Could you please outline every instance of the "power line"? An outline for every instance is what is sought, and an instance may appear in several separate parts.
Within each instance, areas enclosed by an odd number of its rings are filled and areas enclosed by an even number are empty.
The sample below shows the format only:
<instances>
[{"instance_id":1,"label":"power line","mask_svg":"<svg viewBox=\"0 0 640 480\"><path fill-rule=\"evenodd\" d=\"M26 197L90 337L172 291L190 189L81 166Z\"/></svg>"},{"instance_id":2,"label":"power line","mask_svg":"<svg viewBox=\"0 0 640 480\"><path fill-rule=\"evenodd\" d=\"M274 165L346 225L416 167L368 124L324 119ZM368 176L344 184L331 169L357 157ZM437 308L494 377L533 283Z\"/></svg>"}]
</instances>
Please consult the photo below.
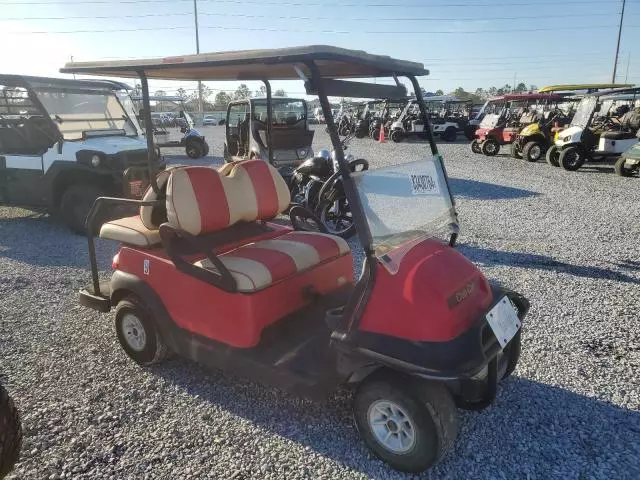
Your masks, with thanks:
<instances>
[{"instance_id":1,"label":"power line","mask_svg":"<svg viewBox=\"0 0 640 480\"><path fill-rule=\"evenodd\" d=\"M450 7L462 7L466 8L480 6L496 7L519 6L529 6L550 5L559 6L558 1L539 1L534 4L530 2L510 2L497 5L494 3L477 3L453 4L447 3L422 5L418 4L409 5L402 3L366 3L362 4L344 3L271 2L243 0L198 0L201 2L208 2L236 4L252 4L282 6L296 6L307 7L311 6L324 7L363 7L372 8L381 7L388 8L392 7L417 8ZM36 2L8 1L4 0L3 4L9 4L26 6L33 5L71 5L94 4L129 4L162 3L191 3L192 0L72 0L52 2ZM602 0L570 0L562 4L581 5L601 4Z\"/></svg>"}]
</instances>

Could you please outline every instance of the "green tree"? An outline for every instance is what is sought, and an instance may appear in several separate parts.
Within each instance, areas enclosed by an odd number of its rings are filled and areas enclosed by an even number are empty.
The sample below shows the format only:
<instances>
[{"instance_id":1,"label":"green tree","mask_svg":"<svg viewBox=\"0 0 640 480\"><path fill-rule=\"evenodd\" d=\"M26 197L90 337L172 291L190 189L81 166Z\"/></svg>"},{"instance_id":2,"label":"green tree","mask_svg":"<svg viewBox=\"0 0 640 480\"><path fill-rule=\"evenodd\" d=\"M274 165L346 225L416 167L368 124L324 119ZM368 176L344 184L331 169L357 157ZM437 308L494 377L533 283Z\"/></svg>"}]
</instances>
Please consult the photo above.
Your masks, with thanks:
<instances>
[{"instance_id":1,"label":"green tree","mask_svg":"<svg viewBox=\"0 0 640 480\"><path fill-rule=\"evenodd\" d=\"M266 89L265 85L261 85L259 89L255 91L255 97L266 97Z\"/></svg>"},{"instance_id":2,"label":"green tree","mask_svg":"<svg viewBox=\"0 0 640 480\"><path fill-rule=\"evenodd\" d=\"M188 99L188 95L185 89L181 87L177 89L176 94L178 96L184 99Z\"/></svg>"},{"instance_id":3,"label":"green tree","mask_svg":"<svg viewBox=\"0 0 640 480\"><path fill-rule=\"evenodd\" d=\"M214 102L214 110L226 110L228 105L232 100L231 95L223 91L221 91L216 94Z\"/></svg>"},{"instance_id":4,"label":"green tree","mask_svg":"<svg viewBox=\"0 0 640 480\"><path fill-rule=\"evenodd\" d=\"M441 96L445 94L444 93L443 90L439 89L435 91L435 95L437 96Z\"/></svg>"},{"instance_id":5,"label":"green tree","mask_svg":"<svg viewBox=\"0 0 640 480\"><path fill-rule=\"evenodd\" d=\"M524 82L520 82L515 88L515 92L525 92L527 91L527 87L525 83Z\"/></svg>"},{"instance_id":6,"label":"green tree","mask_svg":"<svg viewBox=\"0 0 640 480\"><path fill-rule=\"evenodd\" d=\"M233 98L237 100L242 99L246 99L251 98L252 94L252 93L246 84L245 85L244 83L239 85L234 94Z\"/></svg>"},{"instance_id":7,"label":"green tree","mask_svg":"<svg viewBox=\"0 0 640 480\"><path fill-rule=\"evenodd\" d=\"M284 89L277 89L274 93L273 95L279 97L287 97L287 95Z\"/></svg>"}]
</instances>

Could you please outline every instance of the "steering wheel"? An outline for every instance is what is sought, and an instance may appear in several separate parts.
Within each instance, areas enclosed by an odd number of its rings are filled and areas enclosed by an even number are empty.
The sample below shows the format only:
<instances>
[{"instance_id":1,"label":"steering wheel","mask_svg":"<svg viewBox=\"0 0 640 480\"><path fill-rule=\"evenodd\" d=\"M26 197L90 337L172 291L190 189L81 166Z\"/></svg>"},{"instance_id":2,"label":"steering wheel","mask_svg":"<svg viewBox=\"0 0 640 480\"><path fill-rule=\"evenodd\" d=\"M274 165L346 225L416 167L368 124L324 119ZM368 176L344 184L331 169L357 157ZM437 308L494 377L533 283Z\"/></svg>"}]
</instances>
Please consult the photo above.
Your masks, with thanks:
<instances>
[{"instance_id":1,"label":"steering wheel","mask_svg":"<svg viewBox=\"0 0 640 480\"><path fill-rule=\"evenodd\" d=\"M300 205L296 205L289 210L289 214L291 222L295 230L300 231L320 233L329 233L327 229L318 217L311 211Z\"/></svg>"}]
</instances>

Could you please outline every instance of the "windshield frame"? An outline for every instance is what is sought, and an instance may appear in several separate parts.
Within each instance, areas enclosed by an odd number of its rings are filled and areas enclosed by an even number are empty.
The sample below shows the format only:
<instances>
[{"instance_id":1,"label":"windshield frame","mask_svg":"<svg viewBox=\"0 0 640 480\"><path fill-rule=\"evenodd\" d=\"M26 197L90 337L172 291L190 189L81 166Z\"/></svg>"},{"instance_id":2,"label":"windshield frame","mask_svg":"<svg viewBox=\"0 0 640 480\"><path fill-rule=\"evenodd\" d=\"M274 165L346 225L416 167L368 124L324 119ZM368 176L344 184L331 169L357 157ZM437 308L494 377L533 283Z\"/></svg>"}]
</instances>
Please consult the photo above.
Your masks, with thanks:
<instances>
[{"instance_id":1,"label":"windshield frame","mask_svg":"<svg viewBox=\"0 0 640 480\"><path fill-rule=\"evenodd\" d=\"M271 103L271 109L273 118L272 121L272 125L277 128L281 128L294 127L298 124L303 121L306 123L308 122L308 107L307 103L304 99L298 98L279 97L277 98L272 98ZM301 117L297 119L293 125L286 123L281 123L276 120L276 114L278 105L292 102L299 102L302 106L303 113ZM267 114L268 107L266 98L253 98L249 100L250 108L250 116L251 120L266 125L267 122L256 117L256 106L260 107L261 111L264 106L264 114Z\"/></svg>"},{"instance_id":2,"label":"windshield frame","mask_svg":"<svg viewBox=\"0 0 640 480\"><path fill-rule=\"evenodd\" d=\"M570 123L570 126L575 126L585 129L590 123L596 108L599 102L599 98L596 96L586 96L577 104L574 114Z\"/></svg>"}]
</instances>

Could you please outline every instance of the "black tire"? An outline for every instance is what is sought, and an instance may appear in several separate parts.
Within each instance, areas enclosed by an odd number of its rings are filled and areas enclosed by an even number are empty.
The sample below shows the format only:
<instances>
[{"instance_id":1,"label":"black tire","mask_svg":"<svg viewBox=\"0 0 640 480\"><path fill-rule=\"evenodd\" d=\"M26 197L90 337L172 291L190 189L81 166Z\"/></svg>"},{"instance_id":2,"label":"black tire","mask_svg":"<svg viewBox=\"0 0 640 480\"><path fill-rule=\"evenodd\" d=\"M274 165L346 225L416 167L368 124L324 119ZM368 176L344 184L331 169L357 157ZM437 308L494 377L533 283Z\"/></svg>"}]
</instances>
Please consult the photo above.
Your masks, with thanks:
<instances>
[{"instance_id":1,"label":"black tire","mask_svg":"<svg viewBox=\"0 0 640 480\"><path fill-rule=\"evenodd\" d=\"M500 150L500 146L495 139L487 138L484 142L482 142L480 146L481 149L481 153L487 156L494 156L498 154Z\"/></svg>"},{"instance_id":2,"label":"black tire","mask_svg":"<svg viewBox=\"0 0 640 480\"><path fill-rule=\"evenodd\" d=\"M199 140L187 140L185 148L186 153L189 158L194 159L199 159L205 155L205 151L204 142Z\"/></svg>"},{"instance_id":3,"label":"black tire","mask_svg":"<svg viewBox=\"0 0 640 480\"><path fill-rule=\"evenodd\" d=\"M620 176L625 177L630 177L634 175L634 168L628 168L625 166L626 158L621 156L619 157L614 166L615 173Z\"/></svg>"},{"instance_id":4,"label":"black tire","mask_svg":"<svg viewBox=\"0 0 640 480\"><path fill-rule=\"evenodd\" d=\"M372 130L370 135L373 140L378 141L379 141L380 135L380 129L378 128L376 128Z\"/></svg>"},{"instance_id":5,"label":"black tire","mask_svg":"<svg viewBox=\"0 0 640 480\"><path fill-rule=\"evenodd\" d=\"M0 478L4 478L13 468L18 459L22 442L22 428L19 414L11 398L4 387L0 384Z\"/></svg>"},{"instance_id":6,"label":"black tire","mask_svg":"<svg viewBox=\"0 0 640 480\"><path fill-rule=\"evenodd\" d=\"M547 151L545 157L548 164L554 167L558 167L560 166L559 161L559 149L556 145L552 145Z\"/></svg>"},{"instance_id":7,"label":"black tire","mask_svg":"<svg viewBox=\"0 0 640 480\"><path fill-rule=\"evenodd\" d=\"M101 188L96 185L88 184L71 184L63 193L58 208L59 214L64 223L76 234L83 235L87 234L85 225L86 219L96 199L101 196L104 196L105 192ZM104 206L96 219L94 230L94 235L98 233L102 225L108 218L108 212Z\"/></svg>"},{"instance_id":8,"label":"black tire","mask_svg":"<svg viewBox=\"0 0 640 480\"><path fill-rule=\"evenodd\" d=\"M115 326L118 339L122 347L130 358L140 365L146 366L161 362L168 354L168 348L163 340L150 312L137 297L129 296L118 303L115 310ZM134 345L132 337L140 340L138 345ZM134 323L133 327L130 322Z\"/></svg>"},{"instance_id":9,"label":"black tire","mask_svg":"<svg viewBox=\"0 0 640 480\"><path fill-rule=\"evenodd\" d=\"M458 417L454 401L448 390L441 384L423 381L398 375L374 375L363 382L356 391L353 408L355 422L360 435L373 453L397 470L414 473L421 472L438 462L453 445L458 432ZM379 439L370 422L370 417L379 411L383 424L391 431L398 425L395 420L399 419L406 430L413 433L413 442L400 432L391 434L391 437L407 439L411 443L407 450L399 453L385 446ZM383 406L385 401L396 406L402 415L393 415L393 410L375 407ZM388 412L388 416L384 416L384 411ZM406 428L407 423L413 428Z\"/></svg>"},{"instance_id":10,"label":"black tire","mask_svg":"<svg viewBox=\"0 0 640 480\"><path fill-rule=\"evenodd\" d=\"M570 146L561 150L559 156L559 163L565 170L570 171L575 171L579 169L584 163L586 159L585 155L578 147L574 146Z\"/></svg>"},{"instance_id":11,"label":"black tire","mask_svg":"<svg viewBox=\"0 0 640 480\"><path fill-rule=\"evenodd\" d=\"M480 154L482 153L478 139L473 139L470 144L470 148L472 152L476 154Z\"/></svg>"},{"instance_id":12,"label":"black tire","mask_svg":"<svg viewBox=\"0 0 640 480\"><path fill-rule=\"evenodd\" d=\"M511 155L513 158L520 159L522 158L522 149L520 148L520 144L517 142L513 142L510 147Z\"/></svg>"},{"instance_id":13,"label":"black tire","mask_svg":"<svg viewBox=\"0 0 640 480\"><path fill-rule=\"evenodd\" d=\"M336 193L328 192L327 194L323 194L323 198L319 202L315 209L315 213L329 233L340 237L344 239L350 239L356 232L356 228L352 217L350 225L340 228L335 223L335 213L330 212L336 201L344 201L344 199L337 198ZM346 213L341 209L338 220Z\"/></svg>"},{"instance_id":14,"label":"black tire","mask_svg":"<svg viewBox=\"0 0 640 480\"><path fill-rule=\"evenodd\" d=\"M402 131L400 130L393 130L390 135L391 140L395 143L398 143L403 141L404 139L404 135Z\"/></svg>"},{"instance_id":15,"label":"black tire","mask_svg":"<svg viewBox=\"0 0 640 480\"><path fill-rule=\"evenodd\" d=\"M543 158L544 154L544 146L541 142L537 141L531 141L526 143L522 150L522 158L529 162L536 162Z\"/></svg>"},{"instance_id":16,"label":"black tire","mask_svg":"<svg viewBox=\"0 0 640 480\"><path fill-rule=\"evenodd\" d=\"M475 138L475 132L477 128L476 126L467 125L465 128L464 132L467 139L471 141L472 140Z\"/></svg>"},{"instance_id":17,"label":"black tire","mask_svg":"<svg viewBox=\"0 0 640 480\"><path fill-rule=\"evenodd\" d=\"M203 157L205 157L209 154L210 148L207 142L204 142L204 152Z\"/></svg>"},{"instance_id":18,"label":"black tire","mask_svg":"<svg viewBox=\"0 0 640 480\"><path fill-rule=\"evenodd\" d=\"M502 377L503 380L511 376L515 370L519 361L521 353L521 334L522 330L519 330L509 343L505 347L503 352L508 358L507 362L507 366L505 372Z\"/></svg>"},{"instance_id":19,"label":"black tire","mask_svg":"<svg viewBox=\"0 0 640 480\"><path fill-rule=\"evenodd\" d=\"M443 133L441 135L442 140L446 142L454 142L457 138L457 132L456 128L452 127L447 127Z\"/></svg>"}]
</instances>

